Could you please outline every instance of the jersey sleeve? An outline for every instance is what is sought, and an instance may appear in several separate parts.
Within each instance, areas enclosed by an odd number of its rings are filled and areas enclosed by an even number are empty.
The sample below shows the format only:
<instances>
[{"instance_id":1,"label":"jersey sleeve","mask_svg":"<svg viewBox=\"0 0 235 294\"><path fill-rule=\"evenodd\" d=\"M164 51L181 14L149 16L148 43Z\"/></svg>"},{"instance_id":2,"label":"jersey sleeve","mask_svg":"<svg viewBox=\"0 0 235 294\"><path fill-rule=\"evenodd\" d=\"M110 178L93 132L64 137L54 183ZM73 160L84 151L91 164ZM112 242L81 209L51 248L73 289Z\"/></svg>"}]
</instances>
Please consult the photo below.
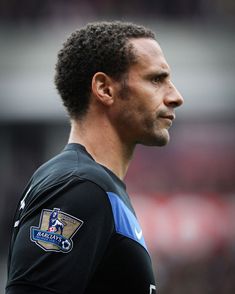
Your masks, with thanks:
<instances>
[{"instance_id":1,"label":"jersey sleeve","mask_svg":"<svg viewBox=\"0 0 235 294\"><path fill-rule=\"evenodd\" d=\"M9 273L9 282L7 288L8 293L16 294L21 293L53 293L84 293L87 286L103 257L111 237L114 231L114 224L111 206L105 191L95 184L89 181L85 181L77 184L71 187L61 194L48 201L33 214L28 216L20 226L18 233L16 237L11 257L11 270Z\"/></svg>"}]
</instances>

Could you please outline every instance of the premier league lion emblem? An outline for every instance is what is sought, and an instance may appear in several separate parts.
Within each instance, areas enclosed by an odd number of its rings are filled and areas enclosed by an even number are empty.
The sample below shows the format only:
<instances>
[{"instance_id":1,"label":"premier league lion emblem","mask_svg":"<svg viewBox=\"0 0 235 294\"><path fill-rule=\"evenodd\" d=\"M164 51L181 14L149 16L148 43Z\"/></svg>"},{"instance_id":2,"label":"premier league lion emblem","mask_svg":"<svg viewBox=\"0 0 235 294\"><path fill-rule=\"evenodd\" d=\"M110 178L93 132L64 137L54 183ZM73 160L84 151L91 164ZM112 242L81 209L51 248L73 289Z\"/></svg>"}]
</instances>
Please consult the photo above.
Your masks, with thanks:
<instances>
[{"instance_id":1,"label":"premier league lion emblem","mask_svg":"<svg viewBox=\"0 0 235 294\"><path fill-rule=\"evenodd\" d=\"M54 209L50 215L49 221L49 225L48 230L49 232L53 232L55 233L59 231L60 231L61 236L63 233L63 229L66 224L64 221L64 223L59 220L58 217L59 210L58 209Z\"/></svg>"},{"instance_id":2,"label":"premier league lion emblem","mask_svg":"<svg viewBox=\"0 0 235 294\"><path fill-rule=\"evenodd\" d=\"M54 210L44 209L43 208L40 219L39 227L31 227L30 235L31 241L35 242L37 245L46 251L50 251L61 252L66 253L72 250L73 244L72 238L84 222L64 212L57 208L52 209Z\"/></svg>"}]
</instances>

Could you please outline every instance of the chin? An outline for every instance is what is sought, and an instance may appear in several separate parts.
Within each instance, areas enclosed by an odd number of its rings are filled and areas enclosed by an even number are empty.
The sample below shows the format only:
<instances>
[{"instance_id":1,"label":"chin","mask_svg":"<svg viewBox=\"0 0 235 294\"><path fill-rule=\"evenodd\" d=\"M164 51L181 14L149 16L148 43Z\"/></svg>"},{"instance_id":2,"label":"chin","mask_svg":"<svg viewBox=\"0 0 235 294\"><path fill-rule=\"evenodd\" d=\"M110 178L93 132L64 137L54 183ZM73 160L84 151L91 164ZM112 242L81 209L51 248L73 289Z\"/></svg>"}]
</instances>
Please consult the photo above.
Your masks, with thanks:
<instances>
[{"instance_id":1,"label":"chin","mask_svg":"<svg viewBox=\"0 0 235 294\"><path fill-rule=\"evenodd\" d=\"M169 143L170 139L166 139L168 140L164 140L157 142L159 143L154 146L159 146L159 147L167 145Z\"/></svg>"},{"instance_id":2,"label":"chin","mask_svg":"<svg viewBox=\"0 0 235 294\"><path fill-rule=\"evenodd\" d=\"M170 140L169 136L168 138L158 138L158 140L156 140L156 142L151 146L160 146L158 147L164 146L168 144Z\"/></svg>"},{"instance_id":3,"label":"chin","mask_svg":"<svg viewBox=\"0 0 235 294\"><path fill-rule=\"evenodd\" d=\"M163 129L162 131L155 133L153 137L153 141L151 145L154 146L164 146L168 144L170 140L170 138L169 133L167 129Z\"/></svg>"},{"instance_id":4,"label":"chin","mask_svg":"<svg viewBox=\"0 0 235 294\"><path fill-rule=\"evenodd\" d=\"M170 139L169 133L167 131L167 134L162 135L164 134L159 135L159 133L156 137L156 135L151 137L145 138L146 139L139 142L139 143L146 146L159 146L159 147L167 145L169 143Z\"/></svg>"}]
</instances>

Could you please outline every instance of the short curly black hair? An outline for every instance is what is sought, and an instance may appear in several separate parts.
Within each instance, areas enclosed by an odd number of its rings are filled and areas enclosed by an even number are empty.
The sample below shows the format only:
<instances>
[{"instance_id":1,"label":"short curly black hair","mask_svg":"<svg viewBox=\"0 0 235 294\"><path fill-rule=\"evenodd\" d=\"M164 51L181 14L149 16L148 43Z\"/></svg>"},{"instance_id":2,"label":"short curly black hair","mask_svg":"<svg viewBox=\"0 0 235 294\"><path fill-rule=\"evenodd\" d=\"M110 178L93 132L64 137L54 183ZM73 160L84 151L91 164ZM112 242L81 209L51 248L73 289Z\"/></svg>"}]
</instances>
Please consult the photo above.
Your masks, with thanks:
<instances>
[{"instance_id":1,"label":"short curly black hair","mask_svg":"<svg viewBox=\"0 0 235 294\"><path fill-rule=\"evenodd\" d=\"M148 38L155 39L155 35L153 31L142 26L127 22L113 21L115 22L105 22L89 23L84 27L72 33L71 35L63 45L63 47L58 54L58 60L56 65L55 84L70 117L75 118L82 117L86 112L88 108L91 89L91 83L93 75L100 70L116 80L120 80L128 70L129 66L135 62L135 56L132 45L128 44L128 40L134 38Z\"/></svg>"}]
</instances>

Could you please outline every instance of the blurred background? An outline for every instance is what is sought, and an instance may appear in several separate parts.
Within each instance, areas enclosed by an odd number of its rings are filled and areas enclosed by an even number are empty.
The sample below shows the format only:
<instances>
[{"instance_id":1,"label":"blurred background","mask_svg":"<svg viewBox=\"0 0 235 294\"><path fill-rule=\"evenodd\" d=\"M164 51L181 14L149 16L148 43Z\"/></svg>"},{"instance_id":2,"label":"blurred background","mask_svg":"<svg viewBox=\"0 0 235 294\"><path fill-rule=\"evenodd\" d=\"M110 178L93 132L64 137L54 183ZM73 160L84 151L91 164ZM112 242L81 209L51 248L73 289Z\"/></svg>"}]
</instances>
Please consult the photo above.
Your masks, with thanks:
<instances>
[{"instance_id":1,"label":"blurred background","mask_svg":"<svg viewBox=\"0 0 235 294\"><path fill-rule=\"evenodd\" d=\"M14 212L22 191L33 172L38 166L64 148L68 138L69 126L68 120L53 83L56 55L62 44L71 32L91 21L104 20L120 20L131 21L148 26L155 31L166 58L172 69L173 81L185 99L185 105L176 112L177 118L171 130L171 140L168 146L160 148L138 146L125 181L143 228L145 238L152 256L160 294L206 294L210 293L223 294L235 293L235 96L235 2L231 0L91 0L43 0L39 1L29 0L1 0L0 5L0 158L0 231L1 235L0 250L0 293L4 293L6 278L6 258Z\"/></svg>"}]
</instances>

